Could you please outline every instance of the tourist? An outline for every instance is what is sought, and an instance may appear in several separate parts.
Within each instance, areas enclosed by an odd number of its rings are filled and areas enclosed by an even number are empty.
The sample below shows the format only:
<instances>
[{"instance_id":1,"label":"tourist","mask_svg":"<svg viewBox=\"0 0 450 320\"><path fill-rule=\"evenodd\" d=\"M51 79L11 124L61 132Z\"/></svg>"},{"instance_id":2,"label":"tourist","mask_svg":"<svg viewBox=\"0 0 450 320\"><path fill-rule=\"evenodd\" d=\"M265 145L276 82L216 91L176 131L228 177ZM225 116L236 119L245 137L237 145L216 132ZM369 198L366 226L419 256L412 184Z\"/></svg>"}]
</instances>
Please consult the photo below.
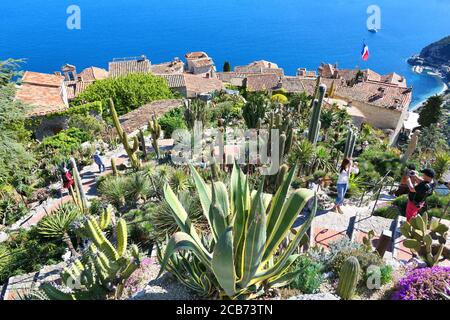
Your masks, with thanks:
<instances>
[{"instance_id":1,"label":"tourist","mask_svg":"<svg viewBox=\"0 0 450 320\"><path fill-rule=\"evenodd\" d=\"M65 167L64 166L62 177L63 185L63 189L67 189L68 191L68 193L70 193L70 189L74 183L74 180L69 170ZM63 194L63 193L62 189L61 192L61 198Z\"/></svg>"},{"instance_id":2,"label":"tourist","mask_svg":"<svg viewBox=\"0 0 450 320\"><path fill-rule=\"evenodd\" d=\"M408 199L407 203L406 212L406 216L408 223L412 218L416 217L420 210L424 207L426 198L433 194L434 189L436 185L434 180L435 174L433 169L428 168L421 171L422 177L417 176L419 175L408 176L407 182L409 189Z\"/></svg>"},{"instance_id":3,"label":"tourist","mask_svg":"<svg viewBox=\"0 0 450 320\"><path fill-rule=\"evenodd\" d=\"M337 197L334 208L331 210L336 210L338 213L343 214L341 207L343 205L345 196L348 189L349 180L350 174L358 174L359 172L358 164L350 159L345 158L340 167L338 180L337 183Z\"/></svg>"},{"instance_id":4,"label":"tourist","mask_svg":"<svg viewBox=\"0 0 450 320\"><path fill-rule=\"evenodd\" d=\"M107 170L100 156L100 152L98 151L96 151L93 157L95 162L98 166L99 168L99 172L101 173Z\"/></svg>"},{"instance_id":5,"label":"tourist","mask_svg":"<svg viewBox=\"0 0 450 320\"><path fill-rule=\"evenodd\" d=\"M413 164L409 164L405 169L400 182L400 185L397 190L391 193L398 197L402 195L407 194L409 193L408 178L417 176L416 166Z\"/></svg>"}]
</instances>

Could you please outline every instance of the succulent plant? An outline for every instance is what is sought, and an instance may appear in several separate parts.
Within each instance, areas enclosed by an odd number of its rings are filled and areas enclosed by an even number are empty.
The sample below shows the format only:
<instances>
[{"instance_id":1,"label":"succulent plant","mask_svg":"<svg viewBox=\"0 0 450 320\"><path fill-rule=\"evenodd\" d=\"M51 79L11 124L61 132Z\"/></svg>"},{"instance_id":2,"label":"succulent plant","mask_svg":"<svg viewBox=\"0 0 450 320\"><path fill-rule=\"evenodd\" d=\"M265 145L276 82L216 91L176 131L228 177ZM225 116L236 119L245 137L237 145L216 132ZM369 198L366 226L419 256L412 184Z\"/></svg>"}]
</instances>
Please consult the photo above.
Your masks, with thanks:
<instances>
[{"instance_id":1,"label":"succulent plant","mask_svg":"<svg viewBox=\"0 0 450 320\"><path fill-rule=\"evenodd\" d=\"M414 153L417 147L420 135L421 132L418 130L416 130L411 138L406 151L405 152L401 160L404 163L406 163Z\"/></svg>"},{"instance_id":2,"label":"succulent plant","mask_svg":"<svg viewBox=\"0 0 450 320\"><path fill-rule=\"evenodd\" d=\"M217 182L207 185L191 165L191 170L203 210L211 231L211 239L206 239L197 233L180 201L167 184L164 189L166 201L172 209L173 216L181 230L172 236L164 250L159 247L161 262L160 276L171 263L171 258L179 251L193 253L199 261L197 279L209 275L206 280L212 284L222 297L235 298L251 298L264 293L267 288L287 285L295 276L288 271L298 256L294 252L304 239L316 212L317 202L313 191L306 189L298 189L288 196L288 192L297 168L292 169L274 196L263 194L262 189L264 181L262 181L257 191L250 192L248 179L235 163L229 187L221 182ZM293 223L308 201L315 198L313 210L285 248L279 246L289 234Z\"/></svg>"},{"instance_id":3,"label":"succulent plant","mask_svg":"<svg viewBox=\"0 0 450 320\"><path fill-rule=\"evenodd\" d=\"M155 116L152 116L152 118L149 122L148 128L151 134L152 138L152 145L154 149L158 159L160 158L160 151L158 143L158 140L161 136L161 127L157 120Z\"/></svg>"},{"instance_id":4,"label":"succulent plant","mask_svg":"<svg viewBox=\"0 0 450 320\"><path fill-rule=\"evenodd\" d=\"M423 261L425 261L430 266L434 266L439 263L444 251L447 240L449 227L446 225L440 222L440 220L434 217L429 221L428 215L426 212L421 216L419 215L413 218L409 222L405 222L400 228L402 235L407 238L403 243L403 245L419 255Z\"/></svg>"},{"instance_id":5,"label":"succulent plant","mask_svg":"<svg viewBox=\"0 0 450 320\"><path fill-rule=\"evenodd\" d=\"M84 300L114 298L119 299L122 293L125 282L139 266L141 260L139 249L134 244L128 252L127 247L127 228L124 219L119 219L116 225L117 245L116 249L102 232L100 226L94 217L90 215L85 221L80 230L80 234L88 236L92 243L79 259L76 259L71 266L65 268L61 274L62 288L58 288L49 283L42 284L39 289L51 300Z\"/></svg>"},{"instance_id":6,"label":"succulent plant","mask_svg":"<svg viewBox=\"0 0 450 320\"><path fill-rule=\"evenodd\" d=\"M358 285L361 268L358 260L356 257L350 256L344 263L340 271L339 276L339 281L338 285L337 292L340 297L345 300L351 300L355 294L357 283Z\"/></svg>"},{"instance_id":7,"label":"succulent plant","mask_svg":"<svg viewBox=\"0 0 450 320\"><path fill-rule=\"evenodd\" d=\"M308 133L308 139L311 143L316 144L317 142L321 124L320 125L321 108L322 110L323 101L326 90L326 86L322 84L318 88L318 93L319 97L318 99L314 99L313 103L312 112Z\"/></svg>"},{"instance_id":8,"label":"succulent plant","mask_svg":"<svg viewBox=\"0 0 450 320\"><path fill-rule=\"evenodd\" d=\"M344 157L345 159L349 159L352 158L354 152L357 136L356 132L355 134L353 130L354 129L349 128L348 131L345 147L344 152Z\"/></svg>"},{"instance_id":9,"label":"succulent plant","mask_svg":"<svg viewBox=\"0 0 450 320\"><path fill-rule=\"evenodd\" d=\"M118 171L116 163L115 158L111 158L111 167L113 175L114 176L118 176Z\"/></svg>"},{"instance_id":10,"label":"succulent plant","mask_svg":"<svg viewBox=\"0 0 450 320\"><path fill-rule=\"evenodd\" d=\"M131 147L129 143L129 137L124 131L121 125L112 99L109 99L109 103L110 111L115 127L129 158L132 166L135 170L139 169L141 165L139 158L138 160L137 152L139 148L139 142L137 136L133 137L133 146Z\"/></svg>"}]
</instances>

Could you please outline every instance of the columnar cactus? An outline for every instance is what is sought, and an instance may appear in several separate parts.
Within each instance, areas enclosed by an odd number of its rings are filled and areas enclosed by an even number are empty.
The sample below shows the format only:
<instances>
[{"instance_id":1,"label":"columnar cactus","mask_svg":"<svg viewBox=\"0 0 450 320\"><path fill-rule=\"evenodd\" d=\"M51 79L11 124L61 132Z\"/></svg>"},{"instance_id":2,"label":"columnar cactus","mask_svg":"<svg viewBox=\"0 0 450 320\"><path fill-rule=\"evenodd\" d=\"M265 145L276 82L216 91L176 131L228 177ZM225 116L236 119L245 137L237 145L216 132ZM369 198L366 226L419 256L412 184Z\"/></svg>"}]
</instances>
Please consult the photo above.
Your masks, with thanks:
<instances>
[{"instance_id":1,"label":"columnar cactus","mask_svg":"<svg viewBox=\"0 0 450 320\"><path fill-rule=\"evenodd\" d=\"M114 176L118 176L118 171L116 163L115 158L111 158L111 167L113 175Z\"/></svg>"},{"instance_id":2,"label":"columnar cactus","mask_svg":"<svg viewBox=\"0 0 450 320\"><path fill-rule=\"evenodd\" d=\"M158 159L160 158L160 151L158 143L158 140L161 136L161 127L158 122L155 116L152 116L152 118L149 122L148 128L151 134L152 138L152 145L154 149Z\"/></svg>"},{"instance_id":3,"label":"columnar cactus","mask_svg":"<svg viewBox=\"0 0 450 320\"><path fill-rule=\"evenodd\" d=\"M417 147L419 138L420 136L420 131L418 130L416 130L411 138L410 143L409 141L408 147L401 160L404 163L406 163L414 153Z\"/></svg>"},{"instance_id":4,"label":"columnar cactus","mask_svg":"<svg viewBox=\"0 0 450 320\"><path fill-rule=\"evenodd\" d=\"M309 127L308 134L308 139L311 143L316 144L317 142L320 129L320 118L323 101L326 90L326 86L322 84L323 85L320 85L318 90L319 92L319 99L313 101L313 109Z\"/></svg>"},{"instance_id":5,"label":"columnar cactus","mask_svg":"<svg viewBox=\"0 0 450 320\"><path fill-rule=\"evenodd\" d=\"M128 252L127 249L127 230L125 221L121 218L117 223L116 227L117 239L117 250L105 236L101 230L100 226L95 218L90 215L79 231L83 235L87 235L92 242L88 250L85 251L82 258L75 260L71 266L65 268L61 274L62 284L66 287L64 291L58 289L47 283L41 285L40 288L50 300L84 300L93 299L120 298L125 282L139 266L141 260L139 249L134 244Z\"/></svg>"},{"instance_id":6,"label":"columnar cactus","mask_svg":"<svg viewBox=\"0 0 450 320\"><path fill-rule=\"evenodd\" d=\"M83 186L80 174L79 173L77 165L74 158L71 158L70 161L72 168L72 173L74 180L74 184L75 190L72 196L75 203L79 208L81 212L87 212L89 205Z\"/></svg>"},{"instance_id":7,"label":"columnar cactus","mask_svg":"<svg viewBox=\"0 0 450 320\"><path fill-rule=\"evenodd\" d=\"M403 243L405 247L410 249L418 255L430 266L438 264L444 251L447 240L449 227L444 224L440 223L439 219L433 217L429 222L428 214L425 212L422 216L418 215L417 217L411 219L410 222L405 222L400 228L402 235L407 238Z\"/></svg>"},{"instance_id":8,"label":"columnar cactus","mask_svg":"<svg viewBox=\"0 0 450 320\"><path fill-rule=\"evenodd\" d=\"M147 151L146 146L144 133L142 129L139 129L139 133L138 137L139 137L138 139L140 143L140 148L143 153L143 157L146 158L147 156Z\"/></svg>"},{"instance_id":9,"label":"columnar cactus","mask_svg":"<svg viewBox=\"0 0 450 320\"><path fill-rule=\"evenodd\" d=\"M112 99L109 99L109 103L110 111L115 127L129 158L132 166L135 170L139 169L141 165L137 155L137 152L139 148L139 142L136 136L133 139L133 147L130 146L128 139L129 139L127 135L124 131L120 123L119 118L115 109L114 103Z\"/></svg>"},{"instance_id":10,"label":"columnar cactus","mask_svg":"<svg viewBox=\"0 0 450 320\"><path fill-rule=\"evenodd\" d=\"M339 276L339 281L337 290L337 294L344 300L351 300L354 296L359 279L361 268L357 258L350 256L344 263L340 271Z\"/></svg>"},{"instance_id":11,"label":"columnar cactus","mask_svg":"<svg viewBox=\"0 0 450 320\"><path fill-rule=\"evenodd\" d=\"M288 170L289 172L289 168L286 164L282 164L280 168L277 176L276 183L276 190L278 190L286 178L287 176Z\"/></svg>"},{"instance_id":12,"label":"columnar cactus","mask_svg":"<svg viewBox=\"0 0 450 320\"><path fill-rule=\"evenodd\" d=\"M357 134L350 128L349 128L346 142L344 152L344 158L348 158L347 159L351 158L354 152L357 136Z\"/></svg>"}]
</instances>

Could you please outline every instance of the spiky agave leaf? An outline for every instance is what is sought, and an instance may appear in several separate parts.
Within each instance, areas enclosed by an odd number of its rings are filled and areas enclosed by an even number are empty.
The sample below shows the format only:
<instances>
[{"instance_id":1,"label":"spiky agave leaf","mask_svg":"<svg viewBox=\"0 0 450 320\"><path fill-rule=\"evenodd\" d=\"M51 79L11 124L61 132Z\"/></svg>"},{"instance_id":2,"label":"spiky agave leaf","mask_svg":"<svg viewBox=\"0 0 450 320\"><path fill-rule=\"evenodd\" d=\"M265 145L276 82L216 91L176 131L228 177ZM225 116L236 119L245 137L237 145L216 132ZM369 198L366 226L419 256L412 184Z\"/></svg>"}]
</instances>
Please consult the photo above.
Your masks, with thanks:
<instances>
[{"instance_id":1,"label":"spiky agave leaf","mask_svg":"<svg viewBox=\"0 0 450 320\"><path fill-rule=\"evenodd\" d=\"M78 208L74 204L70 203L63 204L53 213L44 217L39 223L37 227L38 232L43 236L50 238L57 238L62 236L70 230L72 224L81 214Z\"/></svg>"}]
</instances>

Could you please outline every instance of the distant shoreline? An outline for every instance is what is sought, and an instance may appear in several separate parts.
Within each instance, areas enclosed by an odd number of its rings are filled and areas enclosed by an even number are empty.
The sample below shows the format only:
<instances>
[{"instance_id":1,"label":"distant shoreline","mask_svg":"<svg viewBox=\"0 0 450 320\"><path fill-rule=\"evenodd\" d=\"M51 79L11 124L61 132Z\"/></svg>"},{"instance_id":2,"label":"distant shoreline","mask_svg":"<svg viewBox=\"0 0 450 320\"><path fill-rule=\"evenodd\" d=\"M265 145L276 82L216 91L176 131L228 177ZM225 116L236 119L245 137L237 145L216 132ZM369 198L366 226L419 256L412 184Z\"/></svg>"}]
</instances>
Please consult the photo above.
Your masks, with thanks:
<instances>
[{"instance_id":1,"label":"distant shoreline","mask_svg":"<svg viewBox=\"0 0 450 320\"><path fill-rule=\"evenodd\" d=\"M420 101L418 102L410 108L409 112L413 112L417 111L420 107L422 107L427 100L431 97L435 95L440 95L444 94L448 89L449 91L449 87L445 81L440 77L439 77L442 81L443 87L442 85L442 89L438 92L433 94L431 94Z\"/></svg>"}]
</instances>

